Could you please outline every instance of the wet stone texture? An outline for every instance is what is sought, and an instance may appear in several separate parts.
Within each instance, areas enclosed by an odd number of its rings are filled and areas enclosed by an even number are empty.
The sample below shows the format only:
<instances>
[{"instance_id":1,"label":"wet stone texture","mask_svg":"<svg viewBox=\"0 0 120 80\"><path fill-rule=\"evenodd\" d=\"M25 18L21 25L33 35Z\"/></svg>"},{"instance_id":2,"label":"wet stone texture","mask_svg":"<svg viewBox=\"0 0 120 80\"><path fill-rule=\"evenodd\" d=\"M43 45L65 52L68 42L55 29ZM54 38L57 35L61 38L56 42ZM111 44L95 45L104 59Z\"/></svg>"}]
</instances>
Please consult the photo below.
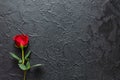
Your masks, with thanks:
<instances>
[{"instance_id":1,"label":"wet stone texture","mask_svg":"<svg viewBox=\"0 0 120 80\"><path fill-rule=\"evenodd\" d=\"M22 80L23 76L22 72L18 67L15 61L10 57L9 52L17 52L20 56L20 51L14 47L14 43L12 40L13 36L19 33L27 33L30 37L30 42L29 46L27 50L32 50L31 61L31 65L38 63L44 64L44 66L40 68L30 70L27 76L27 80L120 80L120 0L0 0L0 80Z\"/></svg>"}]
</instances>

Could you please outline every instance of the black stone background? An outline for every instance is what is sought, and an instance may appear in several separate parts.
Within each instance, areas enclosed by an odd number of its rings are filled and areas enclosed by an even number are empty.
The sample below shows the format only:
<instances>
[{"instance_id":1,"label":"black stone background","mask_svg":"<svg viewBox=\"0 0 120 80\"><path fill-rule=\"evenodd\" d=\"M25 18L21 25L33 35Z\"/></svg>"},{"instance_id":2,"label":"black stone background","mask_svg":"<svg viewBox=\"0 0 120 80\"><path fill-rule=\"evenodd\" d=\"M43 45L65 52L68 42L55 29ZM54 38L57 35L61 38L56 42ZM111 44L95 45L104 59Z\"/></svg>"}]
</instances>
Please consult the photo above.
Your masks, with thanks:
<instances>
[{"instance_id":1,"label":"black stone background","mask_svg":"<svg viewBox=\"0 0 120 80\"><path fill-rule=\"evenodd\" d=\"M15 61L10 57L9 52L17 52L20 56L20 51L14 47L14 43L12 37L17 34L22 33L29 34L30 38L29 46L27 50L32 50L31 60L31 64L41 63L45 65L40 68L30 70L27 75L28 80L120 80L120 0L0 0L0 80L23 80L23 73L18 67Z\"/></svg>"}]
</instances>

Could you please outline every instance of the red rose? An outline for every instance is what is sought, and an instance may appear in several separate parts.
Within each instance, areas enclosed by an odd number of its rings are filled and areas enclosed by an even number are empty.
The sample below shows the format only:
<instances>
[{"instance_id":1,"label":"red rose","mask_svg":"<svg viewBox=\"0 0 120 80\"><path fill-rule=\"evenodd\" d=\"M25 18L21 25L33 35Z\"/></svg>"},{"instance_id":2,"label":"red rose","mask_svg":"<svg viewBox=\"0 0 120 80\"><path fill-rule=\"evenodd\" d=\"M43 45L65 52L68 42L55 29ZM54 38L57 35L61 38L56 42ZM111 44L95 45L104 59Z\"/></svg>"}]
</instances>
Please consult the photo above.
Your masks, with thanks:
<instances>
[{"instance_id":1,"label":"red rose","mask_svg":"<svg viewBox=\"0 0 120 80\"><path fill-rule=\"evenodd\" d=\"M22 47L26 47L28 45L29 39L28 35L22 34L17 34L19 35L15 35L13 38L13 40L14 40L16 45L18 48Z\"/></svg>"}]
</instances>

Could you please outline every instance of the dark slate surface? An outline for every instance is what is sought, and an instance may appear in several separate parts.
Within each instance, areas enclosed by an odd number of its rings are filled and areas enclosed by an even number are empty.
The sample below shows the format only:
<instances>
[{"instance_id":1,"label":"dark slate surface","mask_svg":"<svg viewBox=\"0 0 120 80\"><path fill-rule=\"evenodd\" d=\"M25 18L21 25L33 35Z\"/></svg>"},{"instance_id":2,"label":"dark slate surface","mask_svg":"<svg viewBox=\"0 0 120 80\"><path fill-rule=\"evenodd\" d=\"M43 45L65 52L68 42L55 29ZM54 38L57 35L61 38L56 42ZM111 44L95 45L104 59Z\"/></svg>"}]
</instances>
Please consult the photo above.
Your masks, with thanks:
<instances>
[{"instance_id":1,"label":"dark slate surface","mask_svg":"<svg viewBox=\"0 0 120 80\"><path fill-rule=\"evenodd\" d=\"M28 49L32 51L31 60L31 64L41 63L45 65L41 68L30 70L27 76L28 80L120 80L120 0L0 0L0 80L22 80L23 75L22 71L19 70L17 65L16 65L14 60L10 58L9 52L17 52L20 56L20 52L14 46L12 39L13 36L19 33L24 33L29 34L30 38L30 43Z\"/></svg>"}]
</instances>

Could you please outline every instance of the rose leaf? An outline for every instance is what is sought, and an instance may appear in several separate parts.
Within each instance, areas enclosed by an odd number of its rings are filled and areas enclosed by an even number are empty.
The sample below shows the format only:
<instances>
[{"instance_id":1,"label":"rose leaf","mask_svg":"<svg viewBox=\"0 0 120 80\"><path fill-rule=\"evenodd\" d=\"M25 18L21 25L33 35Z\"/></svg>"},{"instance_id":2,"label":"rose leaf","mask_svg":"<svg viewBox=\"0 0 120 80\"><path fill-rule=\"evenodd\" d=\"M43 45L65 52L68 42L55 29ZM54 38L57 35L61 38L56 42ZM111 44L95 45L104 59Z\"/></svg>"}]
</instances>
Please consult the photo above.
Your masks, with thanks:
<instances>
[{"instance_id":1,"label":"rose leaf","mask_svg":"<svg viewBox=\"0 0 120 80\"><path fill-rule=\"evenodd\" d=\"M18 64L20 69L23 70L27 70L26 66L23 64Z\"/></svg>"},{"instance_id":2,"label":"rose leaf","mask_svg":"<svg viewBox=\"0 0 120 80\"><path fill-rule=\"evenodd\" d=\"M16 54L12 53L10 53L11 56L19 61L20 59Z\"/></svg>"},{"instance_id":3,"label":"rose leaf","mask_svg":"<svg viewBox=\"0 0 120 80\"><path fill-rule=\"evenodd\" d=\"M27 60L31 53L31 51L29 51L25 56L25 60Z\"/></svg>"},{"instance_id":4,"label":"rose leaf","mask_svg":"<svg viewBox=\"0 0 120 80\"><path fill-rule=\"evenodd\" d=\"M43 66L43 64L34 64L36 65L32 65L31 68L33 68Z\"/></svg>"}]
</instances>

